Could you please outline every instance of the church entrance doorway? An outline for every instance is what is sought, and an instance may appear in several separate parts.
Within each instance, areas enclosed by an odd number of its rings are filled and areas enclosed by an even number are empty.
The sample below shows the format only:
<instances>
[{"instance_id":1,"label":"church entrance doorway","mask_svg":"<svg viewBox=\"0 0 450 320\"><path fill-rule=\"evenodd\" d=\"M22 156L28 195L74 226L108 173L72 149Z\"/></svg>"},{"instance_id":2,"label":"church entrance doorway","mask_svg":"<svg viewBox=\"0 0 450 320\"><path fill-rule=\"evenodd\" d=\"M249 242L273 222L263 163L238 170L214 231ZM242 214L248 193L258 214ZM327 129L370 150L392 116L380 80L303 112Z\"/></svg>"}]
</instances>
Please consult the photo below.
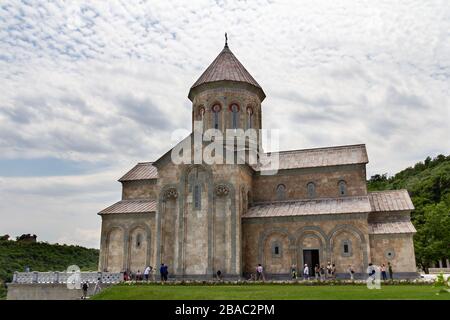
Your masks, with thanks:
<instances>
[{"instance_id":1,"label":"church entrance doorway","mask_svg":"<svg viewBox=\"0 0 450 320\"><path fill-rule=\"evenodd\" d=\"M303 260L304 264L307 264L309 268L309 275L311 276L315 276L315 271L314 269L316 265L320 265L319 256L319 250L317 249L310 249L306 250L303 250ZM302 271L303 269L304 265L303 267L302 265Z\"/></svg>"}]
</instances>

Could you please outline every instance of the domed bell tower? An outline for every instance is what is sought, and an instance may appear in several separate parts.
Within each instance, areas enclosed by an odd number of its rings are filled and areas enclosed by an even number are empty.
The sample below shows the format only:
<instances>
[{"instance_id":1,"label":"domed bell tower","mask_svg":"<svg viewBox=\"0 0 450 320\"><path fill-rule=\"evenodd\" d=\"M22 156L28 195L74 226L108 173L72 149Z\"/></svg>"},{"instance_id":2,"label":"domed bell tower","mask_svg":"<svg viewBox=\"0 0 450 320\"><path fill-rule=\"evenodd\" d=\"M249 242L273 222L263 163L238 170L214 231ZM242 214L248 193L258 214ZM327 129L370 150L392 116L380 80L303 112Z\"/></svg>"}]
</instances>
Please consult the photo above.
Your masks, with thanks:
<instances>
[{"instance_id":1,"label":"domed bell tower","mask_svg":"<svg viewBox=\"0 0 450 320\"><path fill-rule=\"evenodd\" d=\"M201 124L202 133L210 129L215 129L220 131L224 139L237 141L234 137L230 137L230 134L240 134L242 131L249 135L244 136L246 149L251 146L259 152L259 135L262 123L261 118L261 103L265 98L265 94L261 87L230 50L226 39L224 48L191 88L188 97L192 102L192 128L193 132L200 129L198 125Z\"/></svg>"}]
</instances>

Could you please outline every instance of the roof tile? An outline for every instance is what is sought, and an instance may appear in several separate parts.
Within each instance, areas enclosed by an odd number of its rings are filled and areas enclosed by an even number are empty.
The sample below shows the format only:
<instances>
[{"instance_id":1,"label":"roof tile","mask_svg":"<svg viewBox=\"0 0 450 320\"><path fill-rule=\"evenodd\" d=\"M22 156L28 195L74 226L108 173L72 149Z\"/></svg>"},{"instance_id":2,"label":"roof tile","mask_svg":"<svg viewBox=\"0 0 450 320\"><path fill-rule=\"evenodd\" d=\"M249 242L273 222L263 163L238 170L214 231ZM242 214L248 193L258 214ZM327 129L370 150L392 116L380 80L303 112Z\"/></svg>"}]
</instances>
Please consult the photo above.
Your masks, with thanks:
<instances>
[{"instance_id":1,"label":"roof tile","mask_svg":"<svg viewBox=\"0 0 450 320\"><path fill-rule=\"evenodd\" d=\"M123 176L118 180L121 182L125 181L140 180L156 179L158 178L158 174L157 169L151 162L142 162L144 163L139 163L135 166Z\"/></svg>"},{"instance_id":2,"label":"roof tile","mask_svg":"<svg viewBox=\"0 0 450 320\"><path fill-rule=\"evenodd\" d=\"M113 214L136 213L141 213L156 212L156 200L150 199L135 199L133 200L122 200L106 208L98 213L100 215Z\"/></svg>"},{"instance_id":3,"label":"roof tile","mask_svg":"<svg viewBox=\"0 0 450 320\"><path fill-rule=\"evenodd\" d=\"M392 190L372 192L369 193L369 197L371 206L373 212L398 211L407 211L414 210L414 206L408 194L407 190L401 189L403 190Z\"/></svg>"},{"instance_id":4,"label":"roof tile","mask_svg":"<svg viewBox=\"0 0 450 320\"><path fill-rule=\"evenodd\" d=\"M409 221L393 221L395 222L391 222L371 223L369 225L369 233L372 234L392 234L409 233L413 233L417 232L413 224Z\"/></svg>"},{"instance_id":5,"label":"roof tile","mask_svg":"<svg viewBox=\"0 0 450 320\"><path fill-rule=\"evenodd\" d=\"M367 196L361 196L359 197L351 197L327 199L307 200L289 201L285 201L257 204L249 209L248 212L243 215L243 218L274 217L309 215L331 214L352 213L367 213L371 211L370 203Z\"/></svg>"}]
</instances>

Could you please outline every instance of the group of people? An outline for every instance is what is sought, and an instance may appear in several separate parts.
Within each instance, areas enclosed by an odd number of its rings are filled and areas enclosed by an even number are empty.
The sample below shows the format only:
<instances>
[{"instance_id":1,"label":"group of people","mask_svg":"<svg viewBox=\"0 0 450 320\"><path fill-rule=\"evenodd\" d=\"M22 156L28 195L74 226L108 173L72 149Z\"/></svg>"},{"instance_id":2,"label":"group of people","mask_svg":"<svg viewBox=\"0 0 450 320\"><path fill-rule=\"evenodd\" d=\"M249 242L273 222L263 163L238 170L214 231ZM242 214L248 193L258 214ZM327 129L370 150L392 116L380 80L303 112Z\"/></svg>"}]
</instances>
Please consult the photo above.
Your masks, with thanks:
<instances>
[{"instance_id":1,"label":"group of people","mask_svg":"<svg viewBox=\"0 0 450 320\"><path fill-rule=\"evenodd\" d=\"M322 265L316 264L314 268L314 276L315 280L319 280L323 281L326 279L335 279L336 277L336 268L335 264L331 264L329 261L326 267L326 268ZM304 264L302 272L303 279L305 280L309 280L312 273L308 264ZM291 269L291 273L292 279L298 279L298 274L295 265L292 265Z\"/></svg>"},{"instance_id":2,"label":"group of people","mask_svg":"<svg viewBox=\"0 0 450 320\"><path fill-rule=\"evenodd\" d=\"M147 266L144 270L143 274L139 269L136 273L135 273L129 270L125 270L123 273L124 277L124 281L156 281L155 270L156 269L151 266ZM160 267L160 279L163 283L164 282L168 280L169 271L168 273L168 266L163 263L162 263Z\"/></svg>"},{"instance_id":3,"label":"group of people","mask_svg":"<svg viewBox=\"0 0 450 320\"><path fill-rule=\"evenodd\" d=\"M322 265L316 264L314 268L314 279L319 281L332 280L336 280L336 266L334 263L328 262L326 268ZM392 266L390 262L388 262L387 267L384 263L380 267L381 276L382 280L387 280L387 270L389 273L389 277L392 281L393 277L393 271ZM252 274L250 278L252 280L265 280L262 264L258 264L256 268L256 277ZM301 275L304 280L310 280L311 272L310 268L308 264L304 264L303 269ZM352 265L348 265L347 271L351 280L354 280L355 275L355 271ZM296 266L292 265L291 269L291 273L292 279L298 279L298 275ZM370 262L367 273L369 277L375 275L375 268Z\"/></svg>"},{"instance_id":4,"label":"group of people","mask_svg":"<svg viewBox=\"0 0 450 320\"><path fill-rule=\"evenodd\" d=\"M389 274L389 279L392 280L393 280L393 270L392 265L389 261L387 264L387 268L386 266L384 263L379 267L379 270L381 274L381 279L384 281L388 280L387 273L388 272ZM376 271L376 267L371 263L369 263L369 265L367 269L367 273L369 276L370 277L375 277ZM386 269L388 270L387 272Z\"/></svg>"}]
</instances>

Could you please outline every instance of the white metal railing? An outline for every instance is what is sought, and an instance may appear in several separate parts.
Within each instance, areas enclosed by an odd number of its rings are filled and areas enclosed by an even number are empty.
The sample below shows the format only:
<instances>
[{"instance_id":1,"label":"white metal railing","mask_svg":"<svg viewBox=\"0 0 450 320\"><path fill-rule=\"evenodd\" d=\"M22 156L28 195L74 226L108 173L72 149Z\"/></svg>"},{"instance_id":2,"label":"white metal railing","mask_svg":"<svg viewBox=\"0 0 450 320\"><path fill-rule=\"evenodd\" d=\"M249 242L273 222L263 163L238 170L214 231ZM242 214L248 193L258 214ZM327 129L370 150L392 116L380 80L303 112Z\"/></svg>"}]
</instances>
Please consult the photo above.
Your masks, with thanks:
<instances>
[{"instance_id":1,"label":"white metal railing","mask_svg":"<svg viewBox=\"0 0 450 320\"><path fill-rule=\"evenodd\" d=\"M51 272L36 272L15 272L13 276L13 283L39 283L43 284L50 283L59 283L66 284L70 276L74 274L69 272L57 272L59 271ZM81 282L96 283L100 277L101 283L118 283L123 281L123 273L95 272L80 272L80 276Z\"/></svg>"},{"instance_id":2,"label":"white metal railing","mask_svg":"<svg viewBox=\"0 0 450 320\"><path fill-rule=\"evenodd\" d=\"M429 273L432 274L437 274L442 272L442 273L446 274L450 273L450 268L429 268Z\"/></svg>"}]
</instances>

